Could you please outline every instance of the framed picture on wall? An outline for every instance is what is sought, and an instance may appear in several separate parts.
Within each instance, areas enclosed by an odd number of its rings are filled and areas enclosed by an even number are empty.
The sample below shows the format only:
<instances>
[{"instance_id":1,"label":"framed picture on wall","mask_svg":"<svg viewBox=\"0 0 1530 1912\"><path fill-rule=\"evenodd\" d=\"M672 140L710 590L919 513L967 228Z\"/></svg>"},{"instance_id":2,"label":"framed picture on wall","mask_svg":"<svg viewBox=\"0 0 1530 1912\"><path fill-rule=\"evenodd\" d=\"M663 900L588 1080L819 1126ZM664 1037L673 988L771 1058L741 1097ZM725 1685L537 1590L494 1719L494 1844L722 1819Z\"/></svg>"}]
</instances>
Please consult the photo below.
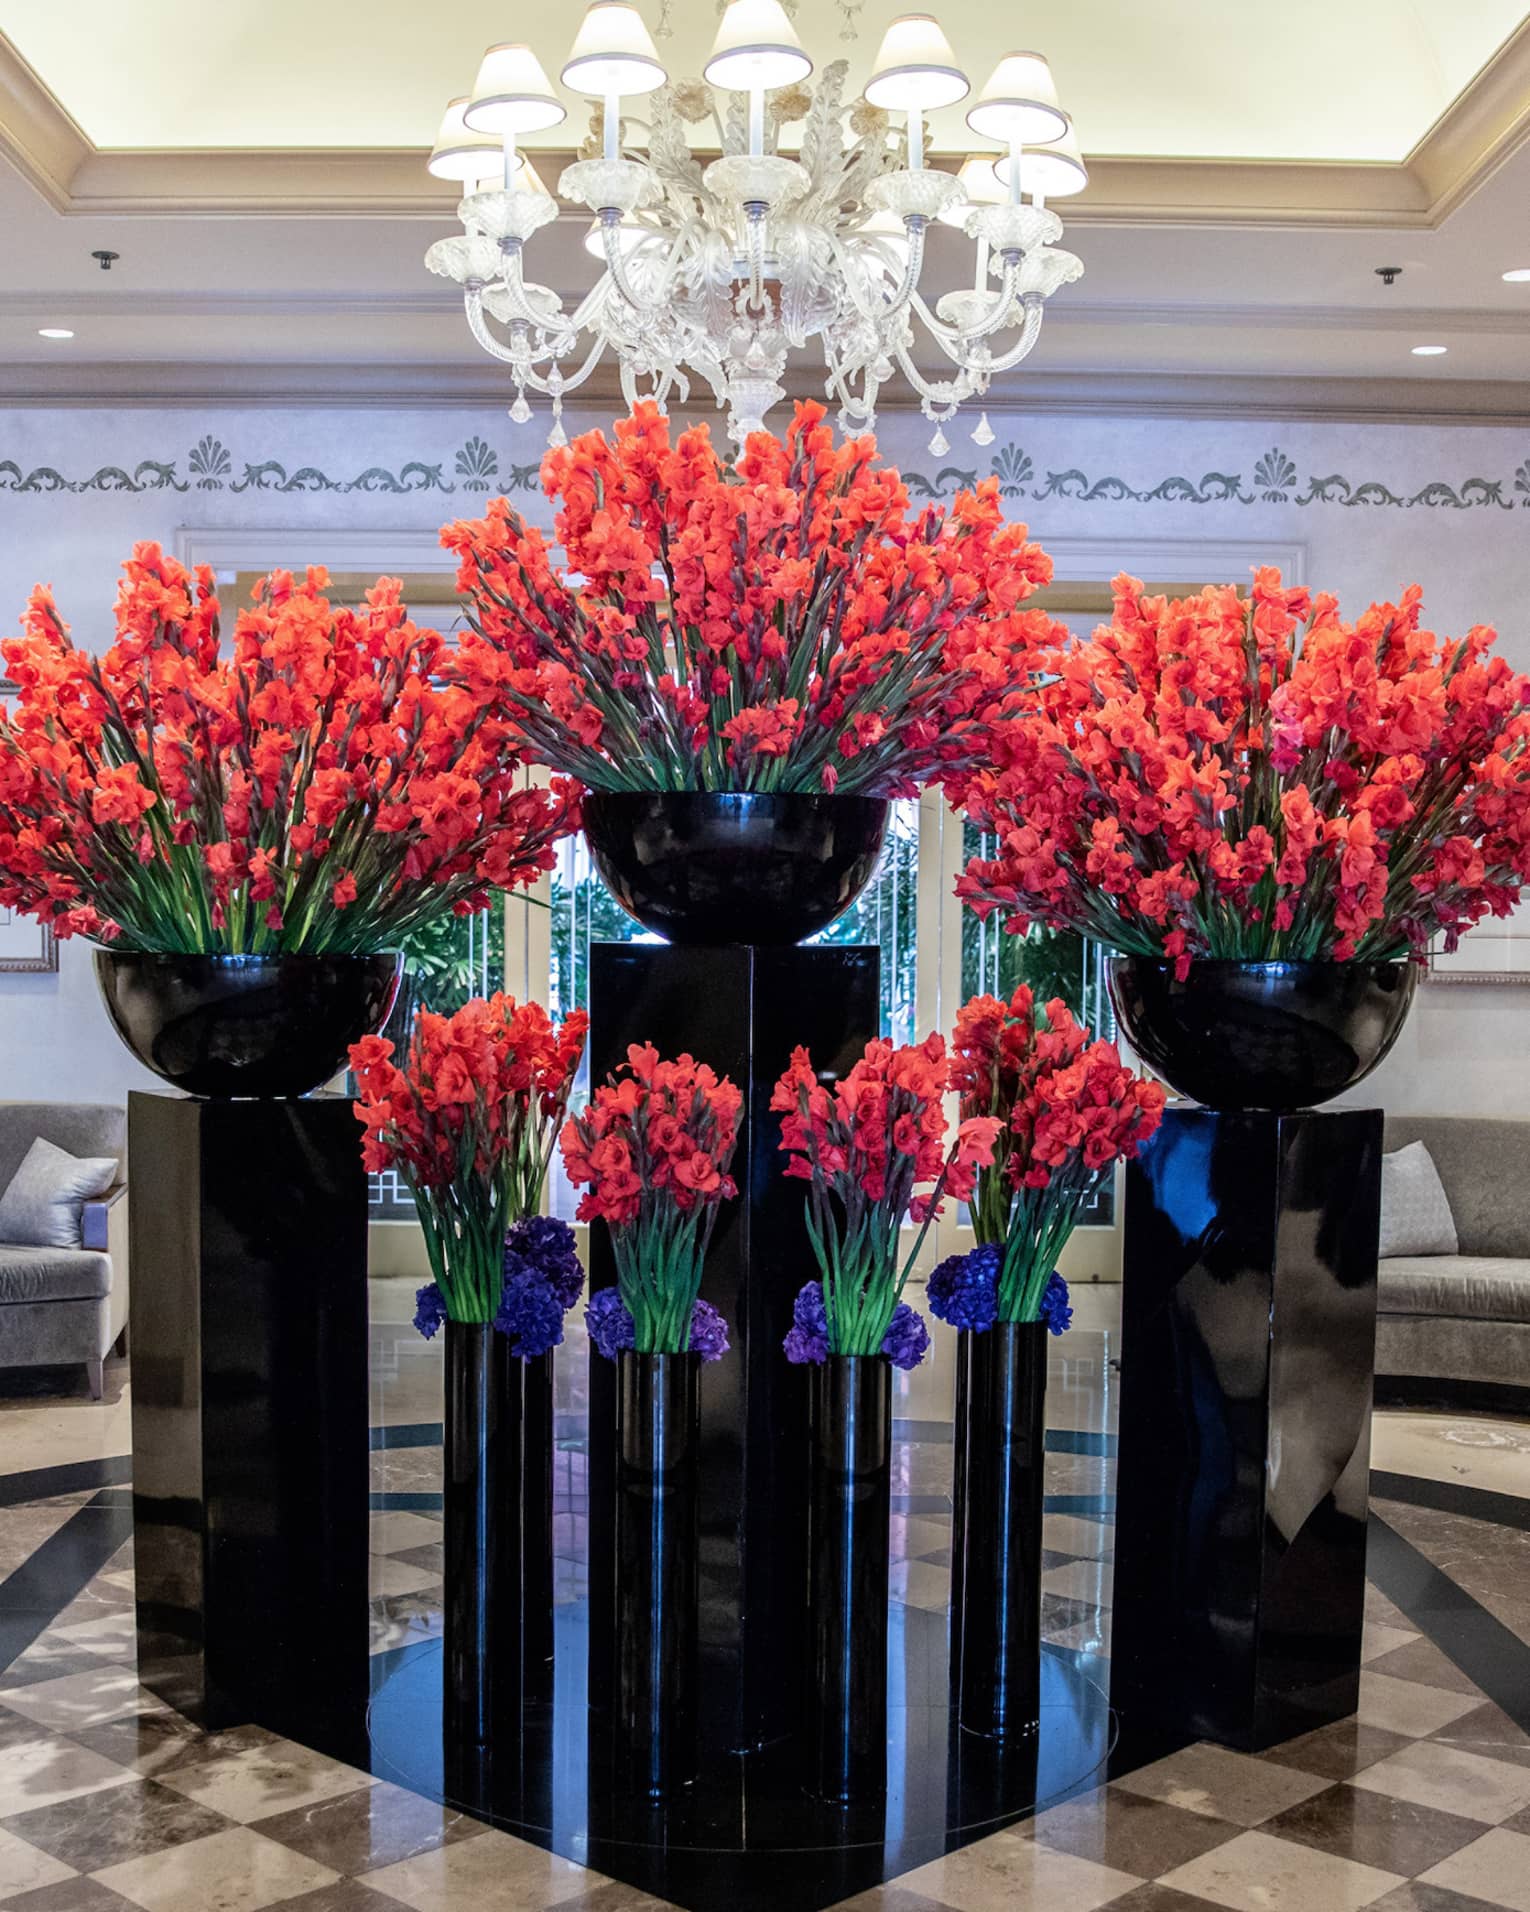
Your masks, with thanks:
<instances>
[{"instance_id":1,"label":"framed picture on wall","mask_svg":"<svg viewBox=\"0 0 1530 1912\"><path fill-rule=\"evenodd\" d=\"M0 908L0 973L50 973L59 970L57 940L51 928L41 926L31 919L8 909Z\"/></svg>"},{"instance_id":2,"label":"framed picture on wall","mask_svg":"<svg viewBox=\"0 0 1530 1912\"><path fill-rule=\"evenodd\" d=\"M1437 984L1530 985L1530 905L1522 905L1506 918L1489 917L1463 935L1456 950L1447 954L1438 944L1431 952L1425 976L1429 982Z\"/></svg>"}]
</instances>

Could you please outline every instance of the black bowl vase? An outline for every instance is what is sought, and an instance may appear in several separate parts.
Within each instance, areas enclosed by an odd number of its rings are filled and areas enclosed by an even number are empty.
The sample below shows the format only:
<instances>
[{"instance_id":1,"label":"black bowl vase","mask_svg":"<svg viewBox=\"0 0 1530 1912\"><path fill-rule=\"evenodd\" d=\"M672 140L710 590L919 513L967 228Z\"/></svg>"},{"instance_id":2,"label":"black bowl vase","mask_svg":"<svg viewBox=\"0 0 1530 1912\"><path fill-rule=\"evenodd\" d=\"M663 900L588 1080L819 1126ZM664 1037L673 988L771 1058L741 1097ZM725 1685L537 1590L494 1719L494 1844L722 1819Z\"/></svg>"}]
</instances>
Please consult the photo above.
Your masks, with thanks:
<instances>
[{"instance_id":1,"label":"black bowl vase","mask_svg":"<svg viewBox=\"0 0 1530 1912\"><path fill-rule=\"evenodd\" d=\"M741 944L784 946L796 943L829 926L853 904L874 873L883 847L890 809L889 800L856 795L683 792L591 792L582 802L583 825L595 866L620 905L644 927L679 945Z\"/></svg>"},{"instance_id":2,"label":"black bowl vase","mask_svg":"<svg viewBox=\"0 0 1530 1912\"><path fill-rule=\"evenodd\" d=\"M1326 1102L1363 1081L1391 1050L1412 1006L1418 966L1410 961L1252 962L1194 959L1185 978L1176 978L1174 964L1132 955L1118 955L1108 965L1109 994L1123 1033L1142 1059L1176 1090L1213 1110L1293 1112Z\"/></svg>"},{"instance_id":3,"label":"black bowl vase","mask_svg":"<svg viewBox=\"0 0 1530 1912\"><path fill-rule=\"evenodd\" d=\"M96 978L114 1028L138 1060L167 1083L193 1096L283 1098L302 1096L326 1083L344 1066L350 1044L382 1027L397 993L404 958L399 953L230 955L161 953L101 948L95 954Z\"/></svg>"}]
</instances>

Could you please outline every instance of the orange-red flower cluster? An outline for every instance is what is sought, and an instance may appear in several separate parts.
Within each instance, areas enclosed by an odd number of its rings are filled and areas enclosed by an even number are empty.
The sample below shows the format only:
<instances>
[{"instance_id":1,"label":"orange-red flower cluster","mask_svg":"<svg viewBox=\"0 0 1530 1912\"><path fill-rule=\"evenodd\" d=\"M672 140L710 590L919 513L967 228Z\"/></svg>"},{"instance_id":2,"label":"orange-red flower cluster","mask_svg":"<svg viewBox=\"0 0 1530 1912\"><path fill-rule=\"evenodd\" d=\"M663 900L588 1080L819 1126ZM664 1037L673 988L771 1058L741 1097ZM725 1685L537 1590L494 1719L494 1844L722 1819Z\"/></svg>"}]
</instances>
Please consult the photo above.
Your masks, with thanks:
<instances>
[{"instance_id":1,"label":"orange-red flower cluster","mask_svg":"<svg viewBox=\"0 0 1530 1912\"><path fill-rule=\"evenodd\" d=\"M324 570L271 574L237 621L230 654L220 647L219 608L210 571L191 573L152 544L138 544L123 571L113 644L100 659L74 647L49 590L39 586L28 605L24 636L2 647L20 700L0 725L0 904L32 914L64 935L83 933L141 948L198 951L383 949L431 915L485 908L493 891L529 883L554 861L552 844L578 824L575 792L526 788L517 739L479 676L462 671L450 640L409 623L397 580L380 580L356 611L330 604Z\"/></svg>"},{"instance_id":2,"label":"orange-red flower cluster","mask_svg":"<svg viewBox=\"0 0 1530 1912\"><path fill-rule=\"evenodd\" d=\"M959 495L949 509L913 512L898 472L878 465L869 435L835 447L820 404L801 404L784 438L751 434L735 470L721 464L704 425L671 438L667 418L646 402L608 438L596 431L546 455L541 469L566 561L502 498L480 520L450 524L441 535L460 563L458 578L479 643L464 642L464 665L504 693L536 758L596 789L856 790L885 795L911 794L921 782L958 775L985 755L989 730L1011 713L1037 647L1056 640L1057 626L1022 602L1051 576L1051 563L1020 526L1003 524L995 480Z\"/></svg>"},{"instance_id":3,"label":"orange-red flower cluster","mask_svg":"<svg viewBox=\"0 0 1530 1912\"><path fill-rule=\"evenodd\" d=\"M589 1185L577 1208L579 1221L604 1219L615 1231L639 1222L658 1208L672 1208L684 1216L735 1197L738 1189L728 1172L742 1117L742 1095L732 1081L686 1054L673 1061L662 1060L651 1043L628 1048L627 1062L594 1093L587 1109L571 1118L563 1131L561 1147L568 1178L577 1186Z\"/></svg>"},{"instance_id":4,"label":"orange-red flower cluster","mask_svg":"<svg viewBox=\"0 0 1530 1912\"><path fill-rule=\"evenodd\" d=\"M885 1207L895 1227L906 1214L921 1222L939 1213L943 1197L968 1198L978 1170L989 1162L1001 1123L982 1115L962 1122L948 1156L945 1145L947 1122L941 1098L953 1083L944 1040L937 1032L918 1045L899 1047L884 1039L873 1040L845 1076L829 1088L820 1083L807 1048L798 1046L773 1092L771 1109L783 1113L781 1148L791 1156L784 1173L837 1196L848 1212L865 1204Z\"/></svg>"},{"instance_id":5,"label":"orange-red flower cluster","mask_svg":"<svg viewBox=\"0 0 1530 1912\"><path fill-rule=\"evenodd\" d=\"M1442 931L1448 947L1485 914L1507 915L1530 876L1530 684L1490 651L1495 634L1483 626L1452 642L1421 628L1418 588L1345 624L1332 597L1283 588L1277 571L1260 570L1246 599L1229 585L1178 602L1147 596L1137 579L1117 578L1112 624L1038 662L1048 677L1032 717L994 732L993 764L969 777L960 793L970 819L997 836L997 856L970 862L958 892L982 914L998 907L1015 930L1034 922L1080 931L1119 949L1174 959L1181 974L1197 955L1257 960L1380 958L1421 951Z\"/></svg>"},{"instance_id":6,"label":"orange-red flower cluster","mask_svg":"<svg viewBox=\"0 0 1530 1912\"><path fill-rule=\"evenodd\" d=\"M1163 1087L1123 1065L1114 1043L1094 1041L1060 998L1038 1006L1030 989L1022 983L1007 1002L986 995L973 998L959 1011L953 1038L952 1087L958 1092L962 1117L999 1116L1002 1126L992 1164L1010 1188L1041 1189L1074 1167L1096 1176L1119 1158L1130 1159L1158 1126L1165 1100Z\"/></svg>"},{"instance_id":7,"label":"orange-red flower cluster","mask_svg":"<svg viewBox=\"0 0 1530 1912\"><path fill-rule=\"evenodd\" d=\"M537 1213L555 1140L563 1120L587 1034L588 1016L576 1010L555 1027L542 1005L499 994L470 1001L450 1017L423 1010L415 1022L401 1067L391 1040L371 1035L351 1047L350 1060L359 1088L354 1110L363 1127L363 1162L369 1172L399 1171L414 1192L441 1304L452 1321L494 1321L505 1287L506 1234L512 1224Z\"/></svg>"}]
</instances>

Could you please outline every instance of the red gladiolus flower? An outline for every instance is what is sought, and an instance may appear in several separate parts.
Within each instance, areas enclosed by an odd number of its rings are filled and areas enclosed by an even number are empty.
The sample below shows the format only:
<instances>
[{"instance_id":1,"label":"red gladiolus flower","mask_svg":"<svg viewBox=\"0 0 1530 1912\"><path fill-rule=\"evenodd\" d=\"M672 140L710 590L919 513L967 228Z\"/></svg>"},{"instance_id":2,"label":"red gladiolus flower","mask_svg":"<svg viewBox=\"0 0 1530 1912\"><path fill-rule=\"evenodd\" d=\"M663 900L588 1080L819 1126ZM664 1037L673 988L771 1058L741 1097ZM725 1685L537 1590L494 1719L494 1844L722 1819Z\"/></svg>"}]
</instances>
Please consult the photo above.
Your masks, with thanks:
<instances>
[{"instance_id":1,"label":"red gladiolus flower","mask_svg":"<svg viewBox=\"0 0 1530 1912\"><path fill-rule=\"evenodd\" d=\"M1421 629L1418 588L1346 625L1333 598L1284 588L1276 571L1257 571L1248 597L1218 586L1180 602L1147 596L1137 579L1117 578L1113 619L1086 643L1062 645L1036 661L1043 680L1032 715L993 731L992 761L969 777L959 793L969 818L995 837L995 854L970 862L957 890L981 915L997 909L1017 932L1034 923L1075 930L1122 950L1173 959L1182 975L1194 957L1329 959L1419 957L1440 933L1448 948L1483 916L1509 914L1530 874L1530 682L1490 653L1495 634L1481 627L1455 642Z\"/></svg>"}]
</instances>

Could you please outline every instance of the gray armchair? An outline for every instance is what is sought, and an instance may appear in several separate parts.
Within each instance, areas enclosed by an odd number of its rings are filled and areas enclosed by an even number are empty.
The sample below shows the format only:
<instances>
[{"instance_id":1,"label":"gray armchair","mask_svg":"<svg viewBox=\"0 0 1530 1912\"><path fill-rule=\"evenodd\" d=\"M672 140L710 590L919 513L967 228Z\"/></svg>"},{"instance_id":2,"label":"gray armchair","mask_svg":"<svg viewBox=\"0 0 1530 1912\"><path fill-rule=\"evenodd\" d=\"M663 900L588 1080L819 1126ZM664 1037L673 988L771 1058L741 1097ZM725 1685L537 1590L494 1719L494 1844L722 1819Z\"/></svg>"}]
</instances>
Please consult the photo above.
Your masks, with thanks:
<instances>
[{"instance_id":1,"label":"gray armchair","mask_svg":"<svg viewBox=\"0 0 1530 1912\"><path fill-rule=\"evenodd\" d=\"M92 1397L102 1398L104 1358L126 1329L128 1308L126 1165L126 1120L122 1108L91 1104L0 1102L0 1191L6 1187L38 1136L75 1156L115 1156L120 1164L117 1184L102 1198L83 1204L81 1247L77 1249L0 1243L0 1368L84 1363Z\"/></svg>"}]
</instances>

